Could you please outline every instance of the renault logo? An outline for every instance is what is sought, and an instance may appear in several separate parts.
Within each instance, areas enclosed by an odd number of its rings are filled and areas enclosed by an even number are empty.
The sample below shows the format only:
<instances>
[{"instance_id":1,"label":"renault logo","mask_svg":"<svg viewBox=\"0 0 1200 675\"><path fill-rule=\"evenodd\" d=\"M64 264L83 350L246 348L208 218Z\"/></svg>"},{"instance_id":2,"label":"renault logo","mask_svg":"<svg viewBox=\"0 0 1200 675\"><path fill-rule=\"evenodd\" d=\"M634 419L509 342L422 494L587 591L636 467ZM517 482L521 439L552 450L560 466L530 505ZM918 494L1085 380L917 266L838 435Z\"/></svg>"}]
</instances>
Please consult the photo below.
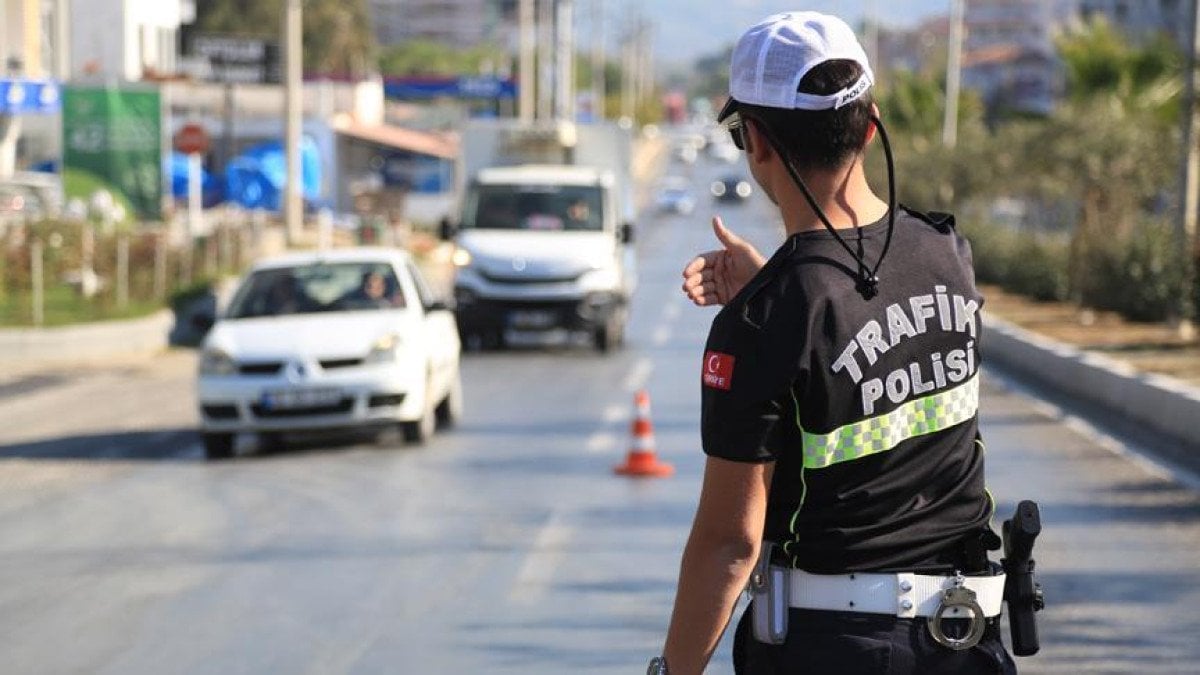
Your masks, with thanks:
<instances>
[{"instance_id":1,"label":"renault logo","mask_svg":"<svg viewBox=\"0 0 1200 675\"><path fill-rule=\"evenodd\" d=\"M512 259L512 266L514 271L518 272L522 272L526 269L527 263L525 259L520 257Z\"/></svg>"},{"instance_id":2,"label":"renault logo","mask_svg":"<svg viewBox=\"0 0 1200 675\"><path fill-rule=\"evenodd\" d=\"M288 365L285 374L288 380L295 382L304 379L307 373L305 365L301 362L293 362Z\"/></svg>"}]
</instances>

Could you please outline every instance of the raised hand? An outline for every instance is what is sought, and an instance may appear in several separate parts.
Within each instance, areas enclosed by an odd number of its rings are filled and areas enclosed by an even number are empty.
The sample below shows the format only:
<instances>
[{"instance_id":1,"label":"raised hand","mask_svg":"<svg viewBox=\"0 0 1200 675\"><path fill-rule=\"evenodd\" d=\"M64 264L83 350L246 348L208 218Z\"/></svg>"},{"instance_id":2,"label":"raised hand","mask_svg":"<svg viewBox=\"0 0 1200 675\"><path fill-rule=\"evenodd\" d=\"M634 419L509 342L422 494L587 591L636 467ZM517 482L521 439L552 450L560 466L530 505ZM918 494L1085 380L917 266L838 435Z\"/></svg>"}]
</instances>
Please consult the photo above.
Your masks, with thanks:
<instances>
[{"instance_id":1,"label":"raised hand","mask_svg":"<svg viewBox=\"0 0 1200 675\"><path fill-rule=\"evenodd\" d=\"M729 301L758 271L765 263L765 258L750 244L727 229L718 215L712 218L713 232L723 248L703 253L689 262L683 271L683 292L696 306L722 305Z\"/></svg>"}]
</instances>

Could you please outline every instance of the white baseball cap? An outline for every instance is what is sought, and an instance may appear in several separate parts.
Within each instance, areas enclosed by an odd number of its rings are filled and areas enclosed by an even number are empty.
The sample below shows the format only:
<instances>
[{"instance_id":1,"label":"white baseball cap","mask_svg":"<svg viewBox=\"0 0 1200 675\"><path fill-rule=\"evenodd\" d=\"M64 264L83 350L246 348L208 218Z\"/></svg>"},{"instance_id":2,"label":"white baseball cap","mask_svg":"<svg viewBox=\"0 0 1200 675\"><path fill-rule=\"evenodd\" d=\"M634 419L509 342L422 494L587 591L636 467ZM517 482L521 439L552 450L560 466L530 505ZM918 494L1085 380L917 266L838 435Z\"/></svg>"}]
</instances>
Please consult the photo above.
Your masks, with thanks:
<instances>
[{"instance_id":1,"label":"white baseball cap","mask_svg":"<svg viewBox=\"0 0 1200 675\"><path fill-rule=\"evenodd\" d=\"M838 109L859 98L872 86L874 79L866 54L851 28L839 18L816 12L804 11L779 13L768 17L749 29L739 38L732 55L730 75L730 101L717 119L722 119L732 112L734 102L784 109L819 110ZM833 94L821 95L798 92L800 81L815 67L830 60L849 60L860 64L863 72L856 82Z\"/></svg>"}]
</instances>

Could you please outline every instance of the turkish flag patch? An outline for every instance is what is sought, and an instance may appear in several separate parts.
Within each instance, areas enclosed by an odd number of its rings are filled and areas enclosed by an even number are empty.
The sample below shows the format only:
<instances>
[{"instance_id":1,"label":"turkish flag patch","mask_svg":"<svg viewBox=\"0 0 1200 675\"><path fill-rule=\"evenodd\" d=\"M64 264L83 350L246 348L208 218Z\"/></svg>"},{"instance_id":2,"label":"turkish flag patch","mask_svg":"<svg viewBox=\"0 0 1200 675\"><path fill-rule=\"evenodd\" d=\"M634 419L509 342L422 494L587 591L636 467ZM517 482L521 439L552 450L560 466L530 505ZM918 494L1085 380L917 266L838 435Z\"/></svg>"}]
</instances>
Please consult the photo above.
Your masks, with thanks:
<instances>
[{"instance_id":1,"label":"turkish flag patch","mask_svg":"<svg viewBox=\"0 0 1200 675\"><path fill-rule=\"evenodd\" d=\"M715 389L726 390L730 389L734 369L735 357L724 353L712 351L705 351L702 379L703 385Z\"/></svg>"}]
</instances>

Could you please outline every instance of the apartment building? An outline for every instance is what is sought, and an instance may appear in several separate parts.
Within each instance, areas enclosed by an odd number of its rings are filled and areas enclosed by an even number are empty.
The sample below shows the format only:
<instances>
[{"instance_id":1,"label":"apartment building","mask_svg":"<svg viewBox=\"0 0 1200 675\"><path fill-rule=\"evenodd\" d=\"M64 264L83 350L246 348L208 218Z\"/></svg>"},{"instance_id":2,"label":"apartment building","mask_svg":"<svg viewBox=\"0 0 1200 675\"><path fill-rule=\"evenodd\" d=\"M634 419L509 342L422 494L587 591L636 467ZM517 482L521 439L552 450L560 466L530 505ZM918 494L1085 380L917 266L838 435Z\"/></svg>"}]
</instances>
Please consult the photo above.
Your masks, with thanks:
<instances>
[{"instance_id":1,"label":"apartment building","mask_svg":"<svg viewBox=\"0 0 1200 675\"><path fill-rule=\"evenodd\" d=\"M426 39L445 43L460 48L472 47L490 41L502 41L506 39L503 33L504 18L511 15L516 0L370 0L369 5L377 40L384 47L413 39Z\"/></svg>"}]
</instances>

